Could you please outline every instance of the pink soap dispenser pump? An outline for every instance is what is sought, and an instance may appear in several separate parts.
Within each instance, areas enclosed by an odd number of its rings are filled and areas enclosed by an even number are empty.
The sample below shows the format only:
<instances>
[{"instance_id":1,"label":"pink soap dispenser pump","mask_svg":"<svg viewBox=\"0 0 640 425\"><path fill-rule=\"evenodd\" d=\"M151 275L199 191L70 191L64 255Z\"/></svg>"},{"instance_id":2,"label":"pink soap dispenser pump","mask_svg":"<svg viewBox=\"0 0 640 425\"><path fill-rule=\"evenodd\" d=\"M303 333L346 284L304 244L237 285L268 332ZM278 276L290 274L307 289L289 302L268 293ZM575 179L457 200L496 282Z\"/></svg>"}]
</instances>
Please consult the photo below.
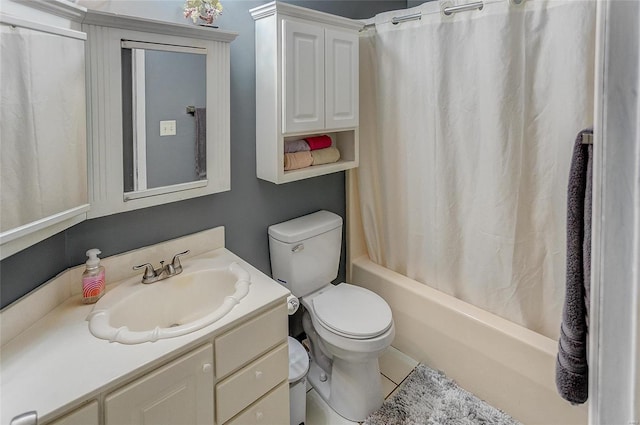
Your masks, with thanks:
<instances>
[{"instance_id":1,"label":"pink soap dispenser pump","mask_svg":"<svg viewBox=\"0 0 640 425\"><path fill-rule=\"evenodd\" d=\"M102 252L98 249L90 249L85 253L89 258L86 262L86 268L82 276L82 288L83 304L89 304L97 302L104 294L105 290L105 268L100 265L100 260L97 255Z\"/></svg>"}]
</instances>

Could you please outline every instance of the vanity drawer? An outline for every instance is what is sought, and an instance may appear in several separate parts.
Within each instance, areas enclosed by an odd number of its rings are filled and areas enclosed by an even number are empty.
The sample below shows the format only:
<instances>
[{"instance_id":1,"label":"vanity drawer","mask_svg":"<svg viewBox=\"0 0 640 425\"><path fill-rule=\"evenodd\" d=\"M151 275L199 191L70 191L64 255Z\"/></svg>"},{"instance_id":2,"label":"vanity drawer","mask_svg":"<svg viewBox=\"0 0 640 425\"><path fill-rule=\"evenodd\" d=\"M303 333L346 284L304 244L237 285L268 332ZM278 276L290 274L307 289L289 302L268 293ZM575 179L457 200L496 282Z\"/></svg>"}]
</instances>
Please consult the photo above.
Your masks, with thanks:
<instances>
[{"instance_id":1,"label":"vanity drawer","mask_svg":"<svg viewBox=\"0 0 640 425\"><path fill-rule=\"evenodd\" d=\"M215 341L215 375L218 379L222 378L279 344L287 340L288 330L288 315L285 302L277 307L257 317L219 337Z\"/></svg>"},{"instance_id":2,"label":"vanity drawer","mask_svg":"<svg viewBox=\"0 0 640 425\"><path fill-rule=\"evenodd\" d=\"M216 385L216 407L217 423L223 423L237 414L265 394L279 383L288 378L288 346L286 343L245 367L225 380Z\"/></svg>"},{"instance_id":3,"label":"vanity drawer","mask_svg":"<svg viewBox=\"0 0 640 425\"><path fill-rule=\"evenodd\" d=\"M290 424L289 413L289 389L288 382L285 381L245 411L224 425L253 425L276 424Z\"/></svg>"}]
</instances>

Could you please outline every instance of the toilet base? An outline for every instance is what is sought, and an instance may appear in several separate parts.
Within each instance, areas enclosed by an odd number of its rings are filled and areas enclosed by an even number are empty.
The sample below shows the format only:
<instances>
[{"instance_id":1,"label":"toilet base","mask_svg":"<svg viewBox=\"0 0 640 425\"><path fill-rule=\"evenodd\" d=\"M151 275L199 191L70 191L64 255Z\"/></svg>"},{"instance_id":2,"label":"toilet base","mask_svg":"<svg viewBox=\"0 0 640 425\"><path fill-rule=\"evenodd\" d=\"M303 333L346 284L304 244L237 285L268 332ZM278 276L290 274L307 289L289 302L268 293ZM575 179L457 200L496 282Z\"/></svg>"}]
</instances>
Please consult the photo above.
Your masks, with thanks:
<instances>
[{"instance_id":1,"label":"toilet base","mask_svg":"<svg viewBox=\"0 0 640 425\"><path fill-rule=\"evenodd\" d=\"M384 400L378 362L377 358L359 362L347 362L334 357L331 374L326 373L311 359L308 377L310 383L324 401L337 413L350 421L361 422L381 406ZM322 381L323 375L327 380Z\"/></svg>"}]
</instances>

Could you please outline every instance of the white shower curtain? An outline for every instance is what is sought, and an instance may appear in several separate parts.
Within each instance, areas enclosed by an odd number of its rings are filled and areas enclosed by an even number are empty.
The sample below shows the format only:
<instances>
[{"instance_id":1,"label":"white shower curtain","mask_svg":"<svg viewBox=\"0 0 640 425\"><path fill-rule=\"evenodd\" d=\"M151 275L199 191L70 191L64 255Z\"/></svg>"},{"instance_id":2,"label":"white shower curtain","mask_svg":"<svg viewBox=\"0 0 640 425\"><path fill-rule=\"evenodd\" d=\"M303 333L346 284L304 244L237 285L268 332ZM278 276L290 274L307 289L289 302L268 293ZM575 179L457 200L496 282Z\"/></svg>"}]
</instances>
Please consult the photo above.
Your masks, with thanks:
<instances>
[{"instance_id":1,"label":"white shower curtain","mask_svg":"<svg viewBox=\"0 0 640 425\"><path fill-rule=\"evenodd\" d=\"M525 1L523 5L513 5L508 0L486 1L483 10L458 13L448 17L441 13L441 3L433 1L412 9L381 14L374 18L377 27L361 36L361 114L359 186L366 241L370 258L375 262L554 339L558 336L565 280L566 189L573 142L578 130L592 125L595 40L595 2L575 0ZM394 25L389 22L392 17L422 12L422 19Z\"/></svg>"}]
</instances>

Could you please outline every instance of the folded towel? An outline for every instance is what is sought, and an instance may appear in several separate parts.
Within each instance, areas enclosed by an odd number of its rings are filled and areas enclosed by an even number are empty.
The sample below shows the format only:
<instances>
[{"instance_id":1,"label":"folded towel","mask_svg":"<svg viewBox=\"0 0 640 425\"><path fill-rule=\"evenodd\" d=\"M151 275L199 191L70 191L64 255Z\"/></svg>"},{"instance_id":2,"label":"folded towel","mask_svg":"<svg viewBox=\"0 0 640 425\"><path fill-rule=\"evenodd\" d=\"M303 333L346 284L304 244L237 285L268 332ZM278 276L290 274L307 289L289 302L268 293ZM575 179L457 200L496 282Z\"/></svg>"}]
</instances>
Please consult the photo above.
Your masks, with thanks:
<instances>
[{"instance_id":1,"label":"folded towel","mask_svg":"<svg viewBox=\"0 0 640 425\"><path fill-rule=\"evenodd\" d=\"M591 129L580 131L575 141L569 179L567 203L567 245L566 290L556 364L556 384L559 394L565 399L573 404L582 404L588 399L588 374L587 351L588 321L588 308L590 284L590 267L591 255L590 251L591 229L592 145L582 144L583 133L592 133Z\"/></svg>"},{"instance_id":2,"label":"folded towel","mask_svg":"<svg viewBox=\"0 0 640 425\"><path fill-rule=\"evenodd\" d=\"M299 139L301 140L285 141L284 144L284 152L287 153L293 153L303 151L307 151L311 150L308 144L304 139Z\"/></svg>"},{"instance_id":3,"label":"folded towel","mask_svg":"<svg viewBox=\"0 0 640 425\"><path fill-rule=\"evenodd\" d=\"M320 135L322 136L307 137L305 139L309 146L311 150L315 150L327 148L332 145L332 140L330 136L326 135Z\"/></svg>"},{"instance_id":4,"label":"folded towel","mask_svg":"<svg viewBox=\"0 0 640 425\"><path fill-rule=\"evenodd\" d=\"M286 171L298 169L308 167L312 165L313 159L309 151L300 151L302 152L288 153L284 153L284 170Z\"/></svg>"},{"instance_id":5,"label":"folded towel","mask_svg":"<svg viewBox=\"0 0 640 425\"><path fill-rule=\"evenodd\" d=\"M337 162L340 158L340 153L338 149L334 147L323 148L325 149L313 150L311 151L311 155L313 159L312 165L319 165L324 164L333 163Z\"/></svg>"}]
</instances>

